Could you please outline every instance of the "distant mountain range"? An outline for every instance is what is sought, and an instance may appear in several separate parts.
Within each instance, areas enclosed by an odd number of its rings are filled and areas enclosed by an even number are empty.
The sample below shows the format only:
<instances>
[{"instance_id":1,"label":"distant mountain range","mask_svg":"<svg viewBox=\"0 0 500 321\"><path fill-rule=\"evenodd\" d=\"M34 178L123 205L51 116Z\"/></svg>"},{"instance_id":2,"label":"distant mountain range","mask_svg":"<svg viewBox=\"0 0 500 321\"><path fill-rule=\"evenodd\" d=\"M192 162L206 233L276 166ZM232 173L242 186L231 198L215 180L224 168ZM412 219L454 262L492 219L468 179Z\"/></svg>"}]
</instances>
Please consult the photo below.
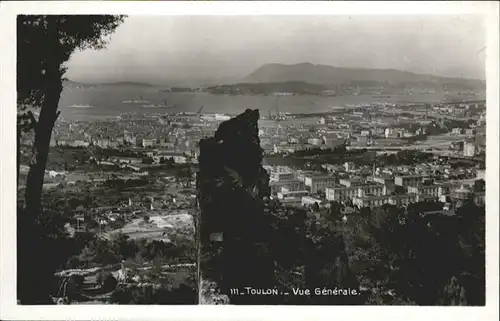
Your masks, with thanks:
<instances>
[{"instance_id":1,"label":"distant mountain range","mask_svg":"<svg viewBox=\"0 0 500 321\"><path fill-rule=\"evenodd\" d=\"M393 69L372 69L350 68L341 68L324 65L316 65L309 63L304 63L288 65L287 64L265 64L243 79L242 82L249 83L271 83L293 81L301 81L311 83L324 85L333 88L338 85L358 85L362 87L388 85L398 87L411 86L420 86L432 88L441 88L446 87L451 89L464 90L485 90L485 81L474 79L451 78L425 74L418 74L410 72Z\"/></svg>"},{"instance_id":2,"label":"distant mountain range","mask_svg":"<svg viewBox=\"0 0 500 321\"><path fill-rule=\"evenodd\" d=\"M344 88L349 86L364 89L379 87L390 88L399 90L420 88L449 91L485 91L485 80L443 77L427 74L420 74L393 69L378 69L344 68L322 65L317 65L309 63L287 64L272 63L261 66L247 76L242 78L208 79L195 81L179 80L164 81L161 86L158 81L153 84L142 81L132 81L98 82L94 83L86 82L65 81L64 86L68 88L84 88L129 86L146 88L151 87L210 87L217 84L227 86L247 84L269 84L274 88L280 83L287 83L285 87L291 84L296 87L298 83L307 83L307 87L321 86L327 89L337 90L339 85Z\"/></svg>"},{"instance_id":3,"label":"distant mountain range","mask_svg":"<svg viewBox=\"0 0 500 321\"><path fill-rule=\"evenodd\" d=\"M289 81L285 82L263 83L240 83L228 85L222 85L212 86L205 88L205 91L215 94L246 95L268 95L276 93L280 93L309 94L319 94L325 91L327 88L320 84L316 84L299 81Z\"/></svg>"},{"instance_id":4,"label":"distant mountain range","mask_svg":"<svg viewBox=\"0 0 500 321\"><path fill-rule=\"evenodd\" d=\"M120 82L117 82L101 83L97 85L104 86L132 86L149 87L153 87L155 86L149 83L140 82L128 81L118 81Z\"/></svg>"},{"instance_id":5,"label":"distant mountain range","mask_svg":"<svg viewBox=\"0 0 500 321\"><path fill-rule=\"evenodd\" d=\"M65 80L62 84L66 87L92 88L93 87L103 87L107 86L112 87L125 86L146 87L154 87L154 85L147 83L142 82L126 81L109 82L103 83L82 83L69 80Z\"/></svg>"}]
</instances>

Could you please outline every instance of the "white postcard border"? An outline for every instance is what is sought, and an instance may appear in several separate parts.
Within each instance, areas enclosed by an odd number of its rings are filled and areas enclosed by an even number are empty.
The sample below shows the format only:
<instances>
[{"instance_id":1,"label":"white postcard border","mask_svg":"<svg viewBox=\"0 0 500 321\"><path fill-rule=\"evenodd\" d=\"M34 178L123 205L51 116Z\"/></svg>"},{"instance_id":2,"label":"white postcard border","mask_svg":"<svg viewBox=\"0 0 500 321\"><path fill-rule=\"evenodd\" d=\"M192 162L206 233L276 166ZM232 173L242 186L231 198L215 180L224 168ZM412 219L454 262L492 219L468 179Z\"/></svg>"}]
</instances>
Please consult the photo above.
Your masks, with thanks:
<instances>
[{"instance_id":1,"label":"white postcard border","mask_svg":"<svg viewBox=\"0 0 500 321\"><path fill-rule=\"evenodd\" d=\"M0 2L0 122L1 141L0 162L1 193L0 230L0 319L19 320L39 319L44 320L107 320L186 319L247 320L274 318L292 320L334 319L407 320L498 320L498 254L499 156L498 152L499 136L499 107L498 90L499 86L498 13L498 1L457 1L361 2L254 2L217 2L123 1L74 1L60 2L38 1ZM299 307L287 306L116 306L111 305L87 306L16 306L16 275L16 205L15 171L16 161L15 144L16 90L15 15L20 14L97 14L101 13L139 15L317 15L406 14L410 15L481 14L487 19L487 145L486 193L487 207L487 307L442 307L334 306Z\"/></svg>"}]
</instances>

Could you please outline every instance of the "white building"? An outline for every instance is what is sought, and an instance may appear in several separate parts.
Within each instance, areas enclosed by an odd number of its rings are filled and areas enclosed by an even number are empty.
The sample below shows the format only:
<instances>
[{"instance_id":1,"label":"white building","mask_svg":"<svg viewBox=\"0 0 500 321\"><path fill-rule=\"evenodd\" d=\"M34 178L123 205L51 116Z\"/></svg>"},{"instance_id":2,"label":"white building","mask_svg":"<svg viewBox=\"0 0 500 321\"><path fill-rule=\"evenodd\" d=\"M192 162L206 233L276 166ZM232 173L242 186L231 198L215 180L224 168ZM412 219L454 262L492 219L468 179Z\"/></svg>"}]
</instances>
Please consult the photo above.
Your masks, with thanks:
<instances>
[{"instance_id":1,"label":"white building","mask_svg":"<svg viewBox=\"0 0 500 321\"><path fill-rule=\"evenodd\" d=\"M87 147L91 144L90 143L82 140L75 140L71 142L70 143L69 145L73 147Z\"/></svg>"},{"instance_id":2,"label":"white building","mask_svg":"<svg viewBox=\"0 0 500 321\"><path fill-rule=\"evenodd\" d=\"M371 207L376 207L381 206L385 204L389 204L390 202L391 197L389 196L372 196L368 197L355 197L352 199L353 205L360 207L358 208L368 207L373 208Z\"/></svg>"},{"instance_id":3,"label":"white building","mask_svg":"<svg viewBox=\"0 0 500 321\"><path fill-rule=\"evenodd\" d=\"M436 197L440 196L440 193L442 193L442 190L440 190L441 185L437 184L432 184L434 185L428 185L412 186L408 186L408 193L410 194L425 195Z\"/></svg>"},{"instance_id":4,"label":"white building","mask_svg":"<svg viewBox=\"0 0 500 321\"><path fill-rule=\"evenodd\" d=\"M286 191L297 191L304 190L305 188L304 182L297 180L291 180L289 181L270 181L269 185L271 190L271 195L277 195L278 192Z\"/></svg>"},{"instance_id":5,"label":"white building","mask_svg":"<svg viewBox=\"0 0 500 321\"><path fill-rule=\"evenodd\" d=\"M301 200L302 206L308 206L313 205L317 203L319 205L323 202L318 198L310 196L303 196Z\"/></svg>"},{"instance_id":6,"label":"white building","mask_svg":"<svg viewBox=\"0 0 500 321\"><path fill-rule=\"evenodd\" d=\"M154 147L156 144L156 139L143 139L142 142L142 147Z\"/></svg>"},{"instance_id":7,"label":"white building","mask_svg":"<svg viewBox=\"0 0 500 321\"><path fill-rule=\"evenodd\" d=\"M291 169L287 167L282 166L278 166L276 167L272 167L268 169L268 172L270 176L270 180L273 181L288 181L295 180L296 178L295 172Z\"/></svg>"},{"instance_id":8,"label":"white building","mask_svg":"<svg viewBox=\"0 0 500 321\"><path fill-rule=\"evenodd\" d=\"M372 196L380 196L387 195L388 191L386 185L366 185L364 186L355 186L351 187L339 186L326 189L326 199L330 201L343 202L350 200L352 200L356 197L361 198Z\"/></svg>"},{"instance_id":9,"label":"white building","mask_svg":"<svg viewBox=\"0 0 500 321\"><path fill-rule=\"evenodd\" d=\"M338 138L337 136L323 136L323 141L324 145L328 146L328 147L332 148L345 144L345 139Z\"/></svg>"},{"instance_id":10,"label":"white building","mask_svg":"<svg viewBox=\"0 0 500 321\"><path fill-rule=\"evenodd\" d=\"M112 161L119 164L141 164L142 162L142 158L130 157L110 157L110 161Z\"/></svg>"},{"instance_id":11,"label":"white building","mask_svg":"<svg viewBox=\"0 0 500 321\"><path fill-rule=\"evenodd\" d=\"M102 148L114 148L118 147L118 142L111 141L110 139L100 139L96 141L95 140L94 144Z\"/></svg>"},{"instance_id":12,"label":"white building","mask_svg":"<svg viewBox=\"0 0 500 321\"><path fill-rule=\"evenodd\" d=\"M466 135L469 136L474 136L475 134L475 129L466 129L465 132Z\"/></svg>"},{"instance_id":13,"label":"white building","mask_svg":"<svg viewBox=\"0 0 500 321\"><path fill-rule=\"evenodd\" d=\"M315 146L319 146L323 144L323 140L319 138L310 138L307 140L308 144Z\"/></svg>"},{"instance_id":14,"label":"white building","mask_svg":"<svg viewBox=\"0 0 500 321\"><path fill-rule=\"evenodd\" d=\"M320 191L324 191L329 187L333 187L335 184L335 178L331 176L327 175L313 175L309 176L306 176L304 182L306 186L310 189L311 193L315 194L319 192Z\"/></svg>"},{"instance_id":15,"label":"white building","mask_svg":"<svg viewBox=\"0 0 500 321\"><path fill-rule=\"evenodd\" d=\"M277 198L281 200L290 198L294 198L301 197L309 195L309 193L307 190L303 190L301 191L292 191L284 192L282 191L277 193Z\"/></svg>"},{"instance_id":16,"label":"white building","mask_svg":"<svg viewBox=\"0 0 500 321\"><path fill-rule=\"evenodd\" d=\"M358 198L359 197L376 196L381 196L386 195L388 194L388 190L386 185L382 185L376 184L378 185L369 185L361 186L357 187Z\"/></svg>"},{"instance_id":17,"label":"white building","mask_svg":"<svg viewBox=\"0 0 500 321\"><path fill-rule=\"evenodd\" d=\"M285 199L284 199L279 202L284 206L289 207L298 207L302 206L302 198L300 197L293 197Z\"/></svg>"},{"instance_id":18,"label":"white building","mask_svg":"<svg viewBox=\"0 0 500 321\"><path fill-rule=\"evenodd\" d=\"M344 186L347 187L353 187L360 186L364 184L362 180L358 178L346 178L342 179L339 179L339 184Z\"/></svg>"},{"instance_id":19,"label":"white building","mask_svg":"<svg viewBox=\"0 0 500 321\"><path fill-rule=\"evenodd\" d=\"M325 195L327 200L329 201L344 202L350 200L351 200L358 195L358 188L356 187L329 187L331 188L326 188Z\"/></svg>"},{"instance_id":20,"label":"white building","mask_svg":"<svg viewBox=\"0 0 500 321\"><path fill-rule=\"evenodd\" d=\"M374 127L376 128L371 128L370 131L371 136L384 136L385 132L385 129L384 128Z\"/></svg>"},{"instance_id":21,"label":"white building","mask_svg":"<svg viewBox=\"0 0 500 321\"><path fill-rule=\"evenodd\" d=\"M376 183L386 185L390 184L394 182L394 178L391 176L373 176L372 179L373 182Z\"/></svg>"},{"instance_id":22,"label":"white building","mask_svg":"<svg viewBox=\"0 0 500 321\"><path fill-rule=\"evenodd\" d=\"M345 164L344 162L344 167L347 172L352 171L356 169L356 167L355 163L351 162L346 162Z\"/></svg>"},{"instance_id":23,"label":"white building","mask_svg":"<svg viewBox=\"0 0 500 321\"><path fill-rule=\"evenodd\" d=\"M395 176L394 180L394 184L400 186L405 187L419 185L423 180L423 176L417 175L407 175L403 176Z\"/></svg>"},{"instance_id":24,"label":"white building","mask_svg":"<svg viewBox=\"0 0 500 321\"><path fill-rule=\"evenodd\" d=\"M418 200L418 195L412 194L405 194L401 195L394 195L390 197L389 203L393 205L400 206L406 206L411 203L417 202Z\"/></svg>"},{"instance_id":25,"label":"white building","mask_svg":"<svg viewBox=\"0 0 500 321\"><path fill-rule=\"evenodd\" d=\"M398 136L398 135L397 131L392 128L386 128L385 131L385 138L397 138Z\"/></svg>"},{"instance_id":26,"label":"white building","mask_svg":"<svg viewBox=\"0 0 500 321\"><path fill-rule=\"evenodd\" d=\"M368 207L372 208L375 207L379 207L385 204L389 204L399 206L407 206L408 204L424 200L422 197L419 198L420 195L410 194L406 194L404 195L391 195L393 196L385 195L379 196L357 197L353 198L353 204L361 208L364 207Z\"/></svg>"},{"instance_id":27,"label":"white building","mask_svg":"<svg viewBox=\"0 0 500 321\"><path fill-rule=\"evenodd\" d=\"M157 154L153 156L152 156L154 161L159 164L162 158L166 160L170 159L174 161L174 163L181 164L187 163L187 157L184 153L176 152L161 152Z\"/></svg>"},{"instance_id":28,"label":"white building","mask_svg":"<svg viewBox=\"0 0 500 321\"><path fill-rule=\"evenodd\" d=\"M473 143L464 143L464 147L463 152L464 156L468 157L472 157L476 155L477 153L476 145Z\"/></svg>"},{"instance_id":29,"label":"white building","mask_svg":"<svg viewBox=\"0 0 500 321\"><path fill-rule=\"evenodd\" d=\"M292 144L280 145L274 144L273 147L273 152L276 153L291 153L296 152L296 151L301 149L301 146L300 146L296 144Z\"/></svg>"},{"instance_id":30,"label":"white building","mask_svg":"<svg viewBox=\"0 0 500 321\"><path fill-rule=\"evenodd\" d=\"M226 121L230 119L231 117L227 115L223 114L216 113L214 114L206 114L201 116L201 120L208 121Z\"/></svg>"}]
</instances>

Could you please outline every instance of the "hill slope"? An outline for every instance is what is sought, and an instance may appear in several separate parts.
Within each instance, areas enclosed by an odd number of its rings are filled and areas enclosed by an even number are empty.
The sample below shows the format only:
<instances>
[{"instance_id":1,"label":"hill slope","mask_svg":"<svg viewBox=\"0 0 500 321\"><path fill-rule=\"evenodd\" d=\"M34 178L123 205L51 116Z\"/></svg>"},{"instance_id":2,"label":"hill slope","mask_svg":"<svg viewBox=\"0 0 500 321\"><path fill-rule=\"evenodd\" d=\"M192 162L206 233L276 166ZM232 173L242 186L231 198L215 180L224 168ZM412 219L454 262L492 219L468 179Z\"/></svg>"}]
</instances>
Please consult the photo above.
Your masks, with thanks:
<instances>
[{"instance_id":1,"label":"hill slope","mask_svg":"<svg viewBox=\"0 0 500 321\"><path fill-rule=\"evenodd\" d=\"M122 86L139 87L153 87L153 85L148 83L141 82L127 81L108 82L102 83L83 83L77 82L70 80L66 79L68 80L63 81L63 86L71 88L75 87L82 88L105 87L118 87Z\"/></svg>"},{"instance_id":2,"label":"hill slope","mask_svg":"<svg viewBox=\"0 0 500 321\"><path fill-rule=\"evenodd\" d=\"M349 68L341 68L324 65L316 65L308 63L302 63L293 65L277 64L265 64L246 77L243 82L263 82L267 83L272 82L301 81L331 86L339 84L347 84L364 86L389 84L393 86L420 85L432 87L443 87L441 86L455 87L458 89L484 89L485 85L484 81L472 79L450 78L434 76L435 75L418 74L392 69L371 69Z\"/></svg>"}]
</instances>

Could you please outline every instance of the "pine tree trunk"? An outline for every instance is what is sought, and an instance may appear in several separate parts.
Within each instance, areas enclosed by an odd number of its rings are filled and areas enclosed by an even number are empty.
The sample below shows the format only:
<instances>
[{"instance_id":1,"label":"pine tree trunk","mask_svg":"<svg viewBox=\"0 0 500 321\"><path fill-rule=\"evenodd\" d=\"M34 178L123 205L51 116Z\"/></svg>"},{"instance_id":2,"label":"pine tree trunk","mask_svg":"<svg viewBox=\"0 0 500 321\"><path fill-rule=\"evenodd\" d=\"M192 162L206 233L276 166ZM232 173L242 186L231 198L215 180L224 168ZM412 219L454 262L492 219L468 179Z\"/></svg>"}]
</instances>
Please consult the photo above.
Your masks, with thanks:
<instances>
[{"instance_id":1,"label":"pine tree trunk","mask_svg":"<svg viewBox=\"0 0 500 321\"><path fill-rule=\"evenodd\" d=\"M16 136L17 142L17 148L16 152L17 156L16 162L17 160L17 168L16 183L16 187L19 188L19 184L20 168L20 161L21 153L20 155L21 147L20 149L21 137L21 128L18 122L17 127L17 138Z\"/></svg>"},{"instance_id":2,"label":"pine tree trunk","mask_svg":"<svg viewBox=\"0 0 500 321\"><path fill-rule=\"evenodd\" d=\"M62 88L61 72L58 65L54 64L47 72L47 81L45 97L41 107L40 115L35 127L35 138L32 159L26 183L25 198L25 207L20 214L18 208L18 291L17 296L21 304L51 304L52 301L49 294L53 271L48 270L45 263L36 261L41 259L39 255L44 255L50 250L40 240L41 235L37 226L37 220L41 210L41 200L44 177L52 131L56 120L59 114L57 110Z\"/></svg>"},{"instance_id":3,"label":"pine tree trunk","mask_svg":"<svg viewBox=\"0 0 500 321\"><path fill-rule=\"evenodd\" d=\"M35 139L33 147L33 158L31 162L26 185L26 194L25 198L27 214L33 218L36 217L40 209L43 184L51 137L53 128L56 120L59 114L58 110L58 105L62 89L62 82L59 70L59 66L54 66L54 70L49 72L54 74L47 78L50 82L47 87L47 91L42 106L38 122L35 129Z\"/></svg>"}]
</instances>

